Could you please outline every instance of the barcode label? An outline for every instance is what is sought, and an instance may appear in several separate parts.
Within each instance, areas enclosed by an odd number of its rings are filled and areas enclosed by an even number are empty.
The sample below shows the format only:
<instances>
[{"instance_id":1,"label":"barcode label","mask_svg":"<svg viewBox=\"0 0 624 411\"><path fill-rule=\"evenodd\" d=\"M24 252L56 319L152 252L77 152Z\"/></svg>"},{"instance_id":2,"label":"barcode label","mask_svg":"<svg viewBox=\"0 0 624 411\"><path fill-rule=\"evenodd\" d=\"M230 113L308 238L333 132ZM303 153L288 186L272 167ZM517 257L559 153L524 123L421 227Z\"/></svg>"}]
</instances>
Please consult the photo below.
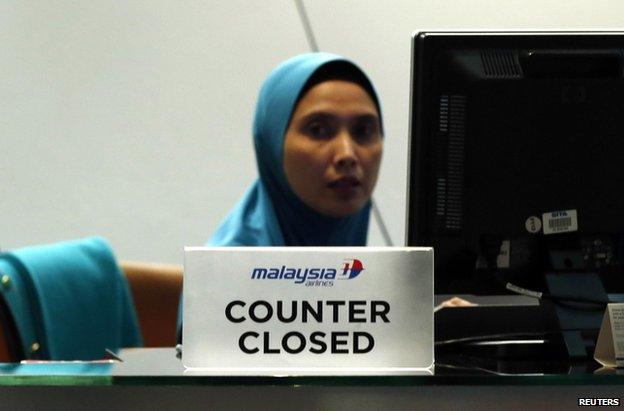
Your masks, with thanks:
<instances>
[{"instance_id":1,"label":"barcode label","mask_svg":"<svg viewBox=\"0 0 624 411\"><path fill-rule=\"evenodd\" d=\"M565 210L561 211L556 211L543 214L543 230L544 234L552 234L576 231L578 230L577 211L575 210Z\"/></svg>"},{"instance_id":2,"label":"barcode label","mask_svg":"<svg viewBox=\"0 0 624 411\"><path fill-rule=\"evenodd\" d=\"M553 230L565 230L569 229L571 225L571 221L572 221L570 217L566 217L564 218L549 220L548 222L549 228Z\"/></svg>"}]
</instances>

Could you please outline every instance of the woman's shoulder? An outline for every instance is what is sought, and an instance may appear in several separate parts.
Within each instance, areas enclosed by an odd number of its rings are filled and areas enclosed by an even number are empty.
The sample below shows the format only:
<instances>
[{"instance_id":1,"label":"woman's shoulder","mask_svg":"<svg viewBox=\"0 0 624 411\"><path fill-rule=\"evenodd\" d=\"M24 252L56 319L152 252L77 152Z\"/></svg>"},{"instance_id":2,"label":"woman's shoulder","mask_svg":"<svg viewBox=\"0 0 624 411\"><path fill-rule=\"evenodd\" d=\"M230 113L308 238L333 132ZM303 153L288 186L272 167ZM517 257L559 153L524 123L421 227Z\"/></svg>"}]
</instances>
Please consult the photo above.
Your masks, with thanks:
<instances>
[{"instance_id":1,"label":"woman's shoulder","mask_svg":"<svg viewBox=\"0 0 624 411\"><path fill-rule=\"evenodd\" d=\"M283 237L270 200L261 183L257 181L246 192L243 197L221 224L206 245L213 246L276 246L283 245Z\"/></svg>"}]
</instances>

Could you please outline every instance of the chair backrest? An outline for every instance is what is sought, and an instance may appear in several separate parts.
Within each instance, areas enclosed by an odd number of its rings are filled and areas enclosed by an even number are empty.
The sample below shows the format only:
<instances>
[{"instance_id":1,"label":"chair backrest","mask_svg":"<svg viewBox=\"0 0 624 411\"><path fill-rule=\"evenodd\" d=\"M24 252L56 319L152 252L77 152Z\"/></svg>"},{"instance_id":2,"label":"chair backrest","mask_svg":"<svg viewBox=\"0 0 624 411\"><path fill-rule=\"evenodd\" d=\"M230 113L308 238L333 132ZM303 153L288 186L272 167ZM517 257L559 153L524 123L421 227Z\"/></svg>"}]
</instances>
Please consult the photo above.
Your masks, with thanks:
<instances>
[{"instance_id":1,"label":"chair backrest","mask_svg":"<svg viewBox=\"0 0 624 411\"><path fill-rule=\"evenodd\" d=\"M131 290L140 327L144 346L149 347L176 346L176 335L178 304L182 289L182 276L183 270L181 266L140 262L122 261L120 265L126 276Z\"/></svg>"}]
</instances>

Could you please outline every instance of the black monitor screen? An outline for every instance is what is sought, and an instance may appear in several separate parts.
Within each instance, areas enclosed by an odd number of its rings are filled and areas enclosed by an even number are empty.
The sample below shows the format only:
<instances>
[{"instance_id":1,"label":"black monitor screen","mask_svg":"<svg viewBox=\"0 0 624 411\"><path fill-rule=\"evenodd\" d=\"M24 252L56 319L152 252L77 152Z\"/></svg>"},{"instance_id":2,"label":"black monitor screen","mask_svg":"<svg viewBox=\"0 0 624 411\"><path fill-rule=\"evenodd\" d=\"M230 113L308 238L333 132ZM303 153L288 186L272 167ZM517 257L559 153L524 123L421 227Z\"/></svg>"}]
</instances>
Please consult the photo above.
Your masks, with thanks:
<instances>
[{"instance_id":1,"label":"black monitor screen","mask_svg":"<svg viewBox=\"0 0 624 411\"><path fill-rule=\"evenodd\" d=\"M408 228L408 245L433 246L435 251L435 281L437 293L499 294L507 280L532 289L542 287L544 272L597 272L610 292L624 289L624 114L624 33L421 33L414 36L413 55Z\"/></svg>"}]
</instances>

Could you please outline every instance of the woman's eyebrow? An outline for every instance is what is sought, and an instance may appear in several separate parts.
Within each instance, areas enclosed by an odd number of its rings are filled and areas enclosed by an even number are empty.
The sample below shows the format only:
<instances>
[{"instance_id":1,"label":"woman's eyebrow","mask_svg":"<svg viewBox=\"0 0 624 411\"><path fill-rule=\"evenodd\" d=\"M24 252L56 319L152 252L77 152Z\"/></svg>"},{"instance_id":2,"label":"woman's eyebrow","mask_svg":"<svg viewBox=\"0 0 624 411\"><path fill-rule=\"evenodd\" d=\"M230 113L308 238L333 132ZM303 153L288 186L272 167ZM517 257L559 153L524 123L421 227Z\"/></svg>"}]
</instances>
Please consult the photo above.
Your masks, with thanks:
<instances>
[{"instance_id":1,"label":"woman's eyebrow","mask_svg":"<svg viewBox=\"0 0 624 411\"><path fill-rule=\"evenodd\" d=\"M303 116L301 117L299 121L301 122L305 122L313 120L332 119L338 117L334 114L329 112L321 111L312 111L314 112L307 113Z\"/></svg>"},{"instance_id":2,"label":"woman's eyebrow","mask_svg":"<svg viewBox=\"0 0 624 411\"><path fill-rule=\"evenodd\" d=\"M374 122L378 122L380 120L379 119L378 115L374 114L366 113L367 114L362 114L354 116L357 120L362 120Z\"/></svg>"},{"instance_id":3,"label":"woman's eyebrow","mask_svg":"<svg viewBox=\"0 0 624 411\"><path fill-rule=\"evenodd\" d=\"M354 119L358 121L364 120L367 121L379 121L379 118L377 114L370 113L366 113L350 115L343 116L335 113L321 110L304 114L299 121L305 122L305 121L325 119L335 119L344 117L350 119Z\"/></svg>"}]
</instances>

